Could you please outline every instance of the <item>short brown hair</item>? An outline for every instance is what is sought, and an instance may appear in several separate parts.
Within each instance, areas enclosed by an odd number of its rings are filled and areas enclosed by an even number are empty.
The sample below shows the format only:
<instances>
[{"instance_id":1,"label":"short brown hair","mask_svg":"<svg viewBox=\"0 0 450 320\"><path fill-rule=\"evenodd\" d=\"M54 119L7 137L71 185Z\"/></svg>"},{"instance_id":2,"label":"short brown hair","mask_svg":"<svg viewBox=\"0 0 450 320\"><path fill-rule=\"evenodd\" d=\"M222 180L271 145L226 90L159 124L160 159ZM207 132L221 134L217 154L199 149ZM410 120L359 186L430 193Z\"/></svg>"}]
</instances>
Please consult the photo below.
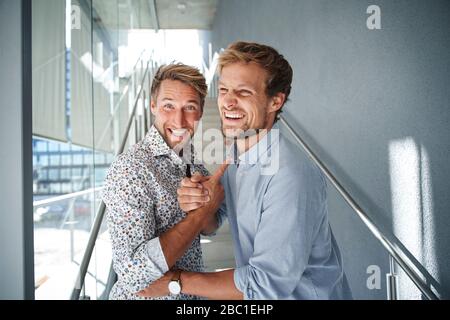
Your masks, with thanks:
<instances>
[{"instance_id":1,"label":"short brown hair","mask_svg":"<svg viewBox=\"0 0 450 320\"><path fill-rule=\"evenodd\" d=\"M200 98L200 103L202 111L204 104L208 88L204 77L197 68L180 63L173 63L168 65L163 65L159 67L153 79L151 87L151 95L153 99L155 99L162 82L165 80L177 80L182 82L188 85L194 89L198 94Z\"/></svg>"},{"instance_id":2,"label":"short brown hair","mask_svg":"<svg viewBox=\"0 0 450 320\"><path fill-rule=\"evenodd\" d=\"M266 93L270 98L280 92L285 94L285 102L287 101L291 90L291 85L293 76L293 72L292 68L287 60L273 48L269 46L256 43L238 41L229 45L228 48L221 53L219 59L219 73L227 65L234 63L255 63L262 67L266 71L268 75L266 83ZM280 112L281 114L281 108L277 113L277 117Z\"/></svg>"}]
</instances>

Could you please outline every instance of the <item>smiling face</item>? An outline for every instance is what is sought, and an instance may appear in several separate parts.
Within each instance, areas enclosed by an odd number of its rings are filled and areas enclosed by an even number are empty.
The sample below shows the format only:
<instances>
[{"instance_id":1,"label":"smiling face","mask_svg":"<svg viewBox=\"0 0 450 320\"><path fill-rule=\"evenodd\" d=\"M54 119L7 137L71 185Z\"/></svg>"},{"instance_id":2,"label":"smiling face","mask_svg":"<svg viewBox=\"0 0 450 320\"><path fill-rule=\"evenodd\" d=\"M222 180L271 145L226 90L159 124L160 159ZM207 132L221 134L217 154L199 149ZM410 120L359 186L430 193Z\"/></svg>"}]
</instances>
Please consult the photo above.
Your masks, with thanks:
<instances>
[{"instance_id":1,"label":"smiling face","mask_svg":"<svg viewBox=\"0 0 450 320\"><path fill-rule=\"evenodd\" d=\"M268 97L266 93L266 86L267 74L265 70L255 63L244 63L238 62L229 64L223 67L220 74L219 85L218 105L221 116L223 134L227 137L237 137L241 133L251 129L270 129L274 123L276 111L281 108L284 99L280 93L273 97Z\"/></svg>"},{"instance_id":2,"label":"smiling face","mask_svg":"<svg viewBox=\"0 0 450 320\"><path fill-rule=\"evenodd\" d=\"M168 145L172 149L181 143L186 141L189 136L193 136L197 125L202 115L201 104L199 94L190 86L178 80L163 80L159 89L151 103L151 110L155 118L154 124L157 129Z\"/></svg>"}]
</instances>

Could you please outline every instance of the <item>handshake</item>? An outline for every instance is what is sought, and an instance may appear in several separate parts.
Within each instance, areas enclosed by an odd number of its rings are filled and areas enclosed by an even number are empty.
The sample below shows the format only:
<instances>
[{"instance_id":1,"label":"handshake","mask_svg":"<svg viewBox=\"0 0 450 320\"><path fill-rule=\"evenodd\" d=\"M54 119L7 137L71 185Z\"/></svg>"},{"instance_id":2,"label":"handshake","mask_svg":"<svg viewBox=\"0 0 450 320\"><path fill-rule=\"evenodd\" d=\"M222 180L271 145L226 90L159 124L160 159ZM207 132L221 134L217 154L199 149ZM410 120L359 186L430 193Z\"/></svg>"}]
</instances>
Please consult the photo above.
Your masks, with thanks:
<instances>
[{"instance_id":1,"label":"handshake","mask_svg":"<svg viewBox=\"0 0 450 320\"><path fill-rule=\"evenodd\" d=\"M180 187L177 191L177 197L181 209L188 214L200 214L205 216L205 224L202 233L207 234L215 230L212 230L216 225L215 215L224 199L224 189L220 182L220 180L227 168L229 164L223 163L212 176L203 177L200 173L196 173L189 178L184 178L181 182Z\"/></svg>"}]
</instances>

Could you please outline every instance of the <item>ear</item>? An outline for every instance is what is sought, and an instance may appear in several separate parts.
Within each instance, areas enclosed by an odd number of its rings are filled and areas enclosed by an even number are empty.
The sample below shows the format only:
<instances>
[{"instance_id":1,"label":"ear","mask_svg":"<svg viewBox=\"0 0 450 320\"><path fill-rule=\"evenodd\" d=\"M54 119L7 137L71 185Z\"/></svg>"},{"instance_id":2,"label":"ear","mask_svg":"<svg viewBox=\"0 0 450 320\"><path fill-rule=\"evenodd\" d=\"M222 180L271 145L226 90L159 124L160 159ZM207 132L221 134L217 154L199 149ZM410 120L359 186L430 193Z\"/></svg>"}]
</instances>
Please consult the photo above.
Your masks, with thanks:
<instances>
[{"instance_id":1,"label":"ear","mask_svg":"<svg viewBox=\"0 0 450 320\"><path fill-rule=\"evenodd\" d=\"M281 109L285 102L286 95L283 93L279 92L272 97L271 98L270 104L267 110L268 113L275 112L276 112Z\"/></svg>"},{"instance_id":2,"label":"ear","mask_svg":"<svg viewBox=\"0 0 450 320\"><path fill-rule=\"evenodd\" d=\"M156 105L154 99L151 99L150 109L153 115L156 115Z\"/></svg>"}]
</instances>

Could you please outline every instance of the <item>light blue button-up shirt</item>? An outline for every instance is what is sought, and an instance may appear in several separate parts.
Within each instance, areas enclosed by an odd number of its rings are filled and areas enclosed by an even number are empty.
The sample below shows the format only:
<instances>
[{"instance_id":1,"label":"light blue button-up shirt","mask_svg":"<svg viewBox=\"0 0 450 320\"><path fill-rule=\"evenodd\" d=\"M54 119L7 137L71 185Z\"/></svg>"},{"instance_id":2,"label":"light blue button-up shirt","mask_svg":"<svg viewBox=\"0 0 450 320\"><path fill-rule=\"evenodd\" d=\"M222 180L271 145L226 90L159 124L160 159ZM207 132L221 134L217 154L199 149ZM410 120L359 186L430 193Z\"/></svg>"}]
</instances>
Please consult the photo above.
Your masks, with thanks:
<instances>
[{"instance_id":1,"label":"light blue button-up shirt","mask_svg":"<svg viewBox=\"0 0 450 320\"><path fill-rule=\"evenodd\" d=\"M239 156L238 164L230 165L222 179L226 197L219 216L219 223L227 216L229 221L234 247L236 266L234 273L235 286L243 293L245 299L352 299L351 293L343 269L341 256L328 221L326 186L325 178L320 171L299 148L280 135L277 125L267 135L245 153Z\"/></svg>"}]
</instances>

